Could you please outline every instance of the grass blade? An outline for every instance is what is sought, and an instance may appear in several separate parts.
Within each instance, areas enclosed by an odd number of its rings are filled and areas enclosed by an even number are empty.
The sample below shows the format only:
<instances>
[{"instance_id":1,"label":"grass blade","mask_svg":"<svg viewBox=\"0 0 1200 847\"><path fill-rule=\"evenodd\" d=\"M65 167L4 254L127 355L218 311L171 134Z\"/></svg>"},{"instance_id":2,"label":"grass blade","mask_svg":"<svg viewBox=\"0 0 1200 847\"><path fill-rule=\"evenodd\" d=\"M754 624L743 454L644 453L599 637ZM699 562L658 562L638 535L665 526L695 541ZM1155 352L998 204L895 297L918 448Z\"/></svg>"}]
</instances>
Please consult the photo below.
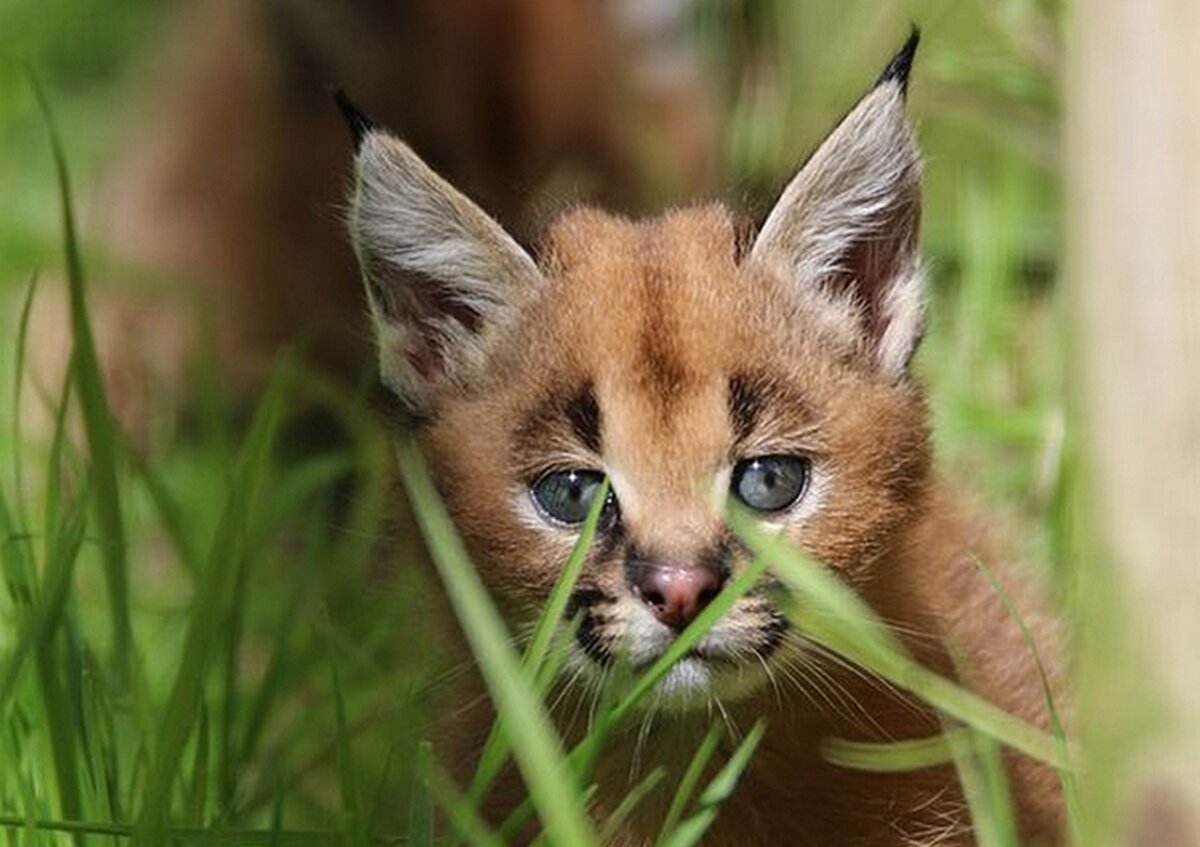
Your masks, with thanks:
<instances>
[{"instance_id":1,"label":"grass blade","mask_svg":"<svg viewBox=\"0 0 1200 847\"><path fill-rule=\"evenodd\" d=\"M732 510L727 517L736 532L809 606L789 610L794 623L816 642L848 658L900 688L913 693L943 713L957 719L1034 758L1057 767L1069 768L1054 738L972 692L925 668L906 654L867 605L845 584L778 540L766 536L750 518Z\"/></svg>"},{"instance_id":2,"label":"grass blade","mask_svg":"<svg viewBox=\"0 0 1200 847\"><path fill-rule=\"evenodd\" d=\"M300 579L295 582L293 590L276 629L269 661L261 682L248 709L239 749L239 757L242 762L249 761L258 749L259 742L273 705L280 694L288 660L287 649L309 584L307 580Z\"/></svg>"},{"instance_id":3,"label":"grass blade","mask_svg":"<svg viewBox=\"0 0 1200 847\"><path fill-rule=\"evenodd\" d=\"M45 724L50 743L55 779L58 787L60 815L68 819L79 819L82 815L81 785L77 757L77 735L70 702L56 668L58 655L55 647L59 640L52 629L35 646L35 664L43 707ZM82 844L79 836L75 836L76 844Z\"/></svg>"},{"instance_id":4,"label":"grass blade","mask_svg":"<svg viewBox=\"0 0 1200 847\"><path fill-rule=\"evenodd\" d=\"M20 605L30 605L34 600L35 590L33 572L29 551L29 535L10 508L2 490L0 490L0 564L3 568L5 583L14 602ZM4 697L0 695L0 708L4 707Z\"/></svg>"},{"instance_id":5,"label":"grass blade","mask_svg":"<svg viewBox=\"0 0 1200 847\"><path fill-rule=\"evenodd\" d=\"M434 830L433 799L429 789L429 781L431 777L432 759L432 748L428 742L421 742L416 750L414 787L410 801L410 809L407 845L411 847L431 847L434 843Z\"/></svg>"},{"instance_id":6,"label":"grass blade","mask_svg":"<svg viewBox=\"0 0 1200 847\"><path fill-rule=\"evenodd\" d=\"M629 791L605 821L601 829L600 836L602 843L610 843L617 834L624 823L640 804L659 784L665 778L665 770L659 766L653 770L643 779Z\"/></svg>"},{"instance_id":7,"label":"grass blade","mask_svg":"<svg viewBox=\"0 0 1200 847\"><path fill-rule=\"evenodd\" d=\"M69 288L70 318L74 343L72 369L78 391L92 467L93 495L110 605L110 620L113 630L113 650L120 669L126 670L131 659L132 635L128 590L125 531L116 468L115 428L108 405L85 300L85 278L76 231L69 174L61 141L46 95L36 77L31 75L32 86L47 129L59 187L66 268Z\"/></svg>"},{"instance_id":8,"label":"grass blade","mask_svg":"<svg viewBox=\"0 0 1200 847\"><path fill-rule=\"evenodd\" d=\"M766 568L766 562L755 560L726 584L721 591L676 638L669 648L645 671L635 677L622 697L619 692L626 688L625 681L632 672L627 665L619 663L609 676L613 682L602 699L597 726L570 751L569 761L575 773L583 777L590 773L611 731L631 715L641 702L680 659L684 657L720 618L732 607L734 603L754 586ZM514 809L500 826L499 833L503 838L512 838L526 822L532 807L527 801ZM617 696L616 702L609 706L609 696Z\"/></svg>"},{"instance_id":9,"label":"grass blade","mask_svg":"<svg viewBox=\"0 0 1200 847\"><path fill-rule=\"evenodd\" d=\"M522 667L528 678L534 680L540 697L552 678L550 673L543 674L553 635L564 615L572 592L584 565L608 497L609 481L605 477L594 499L576 542L537 621L532 638L522 660ZM480 802L493 781L508 760L509 746L502 719L498 716L487 738L467 795L476 803ZM451 838L449 847L454 847L457 839Z\"/></svg>"},{"instance_id":10,"label":"grass blade","mask_svg":"<svg viewBox=\"0 0 1200 847\"><path fill-rule=\"evenodd\" d=\"M476 804L458 790L451 779L436 763L431 761L429 772L429 788L432 795L442 810L460 842L464 841L475 847L505 847L506 842L489 829L478 813Z\"/></svg>"},{"instance_id":11,"label":"grass blade","mask_svg":"<svg viewBox=\"0 0 1200 847\"><path fill-rule=\"evenodd\" d=\"M698 802L698 810L670 833L662 843L664 847L688 847L699 842L716 818L720 806L732 793L748 765L755 750L765 734L766 726L764 721L759 720L732 754L730 758L705 789Z\"/></svg>"},{"instance_id":12,"label":"grass blade","mask_svg":"<svg viewBox=\"0 0 1200 847\"><path fill-rule=\"evenodd\" d=\"M654 688L676 663L684 657L730 609L745 594L754 587L766 569L768 563L755 559L730 580L710 603L703 608L695 618L648 669L637 677L632 688L611 712L610 720L615 723L625 719Z\"/></svg>"},{"instance_id":13,"label":"grass blade","mask_svg":"<svg viewBox=\"0 0 1200 847\"><path fill-rule=\"evenodd\" d=\"M15 364L13 378L12 419L13 435L12 439L15 506L19 515L23 500L22 457L21 457L23 442L21 430L21 416L22 392L29 323L38 283L38 276L35 272L30 278L22 304L18 325L15 347Z\"/></svg>"},{"instance_id":14,"label":"grass blade","mask_svg":"<svg viewBox=\"0 0 1200 847\"><path fill-rule=\"evenodd\" d=\"M208 710L202 701L200 710L199 727L194 749L185 814L185 822L193 826L203 826L208 789L210 741Z\"/></svg>"},{"instance_id":15,"label":"grass blade","mask_svg":"<svg viewBox=\"0 0 1200 847\"><path fill-rule=\"evenodd\" d=\"M312 830L284 830L276 832L271 830L203 828L179 828L164 829L163 838L158 844L187 845L199 845L203 847L263 847L273 842L285 847L344 847L338 833ZM30 819L0 813L0 829L113 837L127 839L136 837L136 827L126 824L46 819Z\"/></svg>"},{"instance_id":16,"label":"grass blade","mask_svg":"<svg viewBox=\"0 0 1200 847\"><path fill-rule=\"evenodd\" d=\"M953 754L955 763L970 812L974 836L979 847L1018 847L1012 800L998 744L994 739L977 731L949 731L946 737Z\"/></svg>"},{"instance_id":17,"label":"grass blade","mask_svg":"<svg viewBox=\"0 0 1200 847\"><path fill-rule=\"evenodd\" d=\"M1071 748L1056 700L1047 669L1043 661L1035 639L1014 601L996 574L978 556L972 555L970 559L991 584L1003 603L1009 615L1019 627L1023 640L1037 667L1050 725L1050 731L1058 746L1063 762L1072 762ZM1068 823L1076 844L1082 831L1082 814L1073 766L1057 769L1067 812Z\"/></svg>"},{"instance_id":18,"label":"grass blade","mask_svg":"<svg viewBox=\"0 0 1200 847\"><path fill-rule=\"evenodd\" d=\"M516 652L511 648L505 626L469 562L466 551L439 498L420 453L412 442L405 442L398 448L402 478L435 563L499 712L514 718L507 723L514 756L553 843L567 847L595 844L576 783L561 750L560 744L543 707L523 673Z\"/></svg>"},{"instance_id":19,"label":"grass blade","mask_svg":"<svg viewBox=\"0 0 1200 847\"><path fill-rule=\"evenodd\" d=\"M822 754L826 761L842 767L878 773L899 773L947 764L954 761L954 752L947 734L962 730L950 730L946 733L923 738L889 742L863 742L837 738L827 738L822 745Z\"/></svg>"},{"instance_id":20,"label":"grass blade","mask_svg":"<svg viewBox=\"0 0 1200 847\"><path fill-rule=\"evenodd\" d=\"M527 673L536 674L545 660L555 630L564 616L575 584L580 576L608 498L610 487L609 479L605 477L598 489L581 530L579 538L573 548L537 623L523 662Z\"/></svg>"},{"instance_id":21,"label":"grass blade","mask_svg":"<svg viewBox=\"0 0 1200 847\"><path fill-rule=\"evenodd\" d=\"M172 790L184 747L199 710L207 669L217 646L222 612L231 595L239 561L243 555L246 543L248 515L256 505L268 470L270 451L280 420L291 371L285 363L275 374L249 430L222 515L216 526L206 565L197 592L185 638L183 653L160 726L152 766L147 780L137 828L139 842L149 845L161 844L165 835Z\"/></svg>"},{"instance_id":22,"label":"grass blade","mask_svg":"<svg viewBox=\"0 0 1200 847\"><path fill-rule=\"evenodd\" d=\"M202 559L192 538L187 529L188 517L178 498L173 494L165 480L154 467L133 449L124 451L128 465L140 479L157 512L160 523L168 536L180 562L186 567L192 577L198 579L202 568Z\"/></svg>"},{"instance_id":23,"label":"grass blade","mask_svg":"<svg viewBox=\"0 0 1200 847\"><path fill-rule=\"evenodd\" d=\"M672 832L683 814L702 775L718 746L722 730L719 724L714 723L698 747L682 776L664 818L656 844L662 844L667 835Z\"/></svg>"},{"instance_id":24,"label":"grass blade","mask_svg":"<svg viewBox=\"0 0 1200 847\"><path fill-rule=\"evenodd\" d=\"M354 847L368 847L369 842L358 805L358 796L350 744L350 732L346 716L343 692L335 654L330 643L329 666L336 721L337 757L337 771L345 828L344 832L345 842Z\"/></svg>"},{"instance_id":25,"label":"grass blade","mask_svg":"<svg viewBox=\"0 0 1200 847\"><path fill-rule=\"evenodd\" d=\"M76 502L63 513L61 522L48 539L48 551L44 583L26 617L13 649L0 677L0 710L5 709L13 692L25 659L41 645L48 643L61 618L73 579L74 569L83 540L86 521L81 503ZM9 518L7 508L0 508L0 520L7 522Z\"/></svg>"}]
</instances>

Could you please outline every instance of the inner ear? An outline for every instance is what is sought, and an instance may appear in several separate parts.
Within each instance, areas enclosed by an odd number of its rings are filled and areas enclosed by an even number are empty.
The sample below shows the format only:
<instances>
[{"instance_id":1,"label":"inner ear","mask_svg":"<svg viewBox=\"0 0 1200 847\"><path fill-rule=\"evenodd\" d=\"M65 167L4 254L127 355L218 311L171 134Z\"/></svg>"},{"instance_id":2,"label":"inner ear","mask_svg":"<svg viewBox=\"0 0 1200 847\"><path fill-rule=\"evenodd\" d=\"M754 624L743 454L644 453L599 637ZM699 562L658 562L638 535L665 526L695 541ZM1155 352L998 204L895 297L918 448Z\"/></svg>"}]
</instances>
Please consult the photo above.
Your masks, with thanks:
<instances>
[{"instance_id":1,"label":"inner ear","mask_svg":"<svg viewBox=\"0 0 1200 847\"><path fill-rule=\"evenodd\" d=\"M432 381L447 371L450 339L447 327L456 325L472 335L478 335L482 328L484 318L480 309L465 302L436 278L417 270L402 270L385 262L366 263L364 276L380 318L393 326L404 326L412 328L402 349L394 353L406 358L409 368L424 381Z\"/></svg>"},{"instance_id":2,"label":"inner ear","mask_svg":"<svg viewBox=\"0 0 1200 847\"><path fill-rule=\"evenodd\" d=\"M915 272L920 209L915 193L908 202L901 198L881 213L872 229L849 242L842 258L833 264L833 269L820 283L824 289L840 300L853 302L859 310L864 327L871 338L879 339L884 336L893 317L889 302L890 288L903 284L906 278Z\"/></svg>"}]
</instances>

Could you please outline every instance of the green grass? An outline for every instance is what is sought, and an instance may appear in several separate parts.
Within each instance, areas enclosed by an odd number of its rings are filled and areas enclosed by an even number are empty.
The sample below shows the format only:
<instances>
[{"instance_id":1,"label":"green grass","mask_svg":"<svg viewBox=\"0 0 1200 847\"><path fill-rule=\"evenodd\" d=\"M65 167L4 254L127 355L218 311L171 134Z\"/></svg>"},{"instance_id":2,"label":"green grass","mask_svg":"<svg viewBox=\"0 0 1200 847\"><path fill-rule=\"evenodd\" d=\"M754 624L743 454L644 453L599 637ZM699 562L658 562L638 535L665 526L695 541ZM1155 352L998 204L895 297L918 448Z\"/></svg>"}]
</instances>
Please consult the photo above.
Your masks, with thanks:
<instances>
[{"instance_id":1,"label":"green grass","mask_svg":"<svg viewBox=\"0 0 1200 847\"><path fill-rule=\"evenodd\" d=\"M556 630L597 514L567 564L546 611L522 653L479 584L414 450L402 447L399 475L499 715L471 780L457 785L426 740L444 695L465 672L434 635L446 628L431 618L417 538L395 537L386 512L394 486L389 436L358 396L313 381L284 360L248 428L231 423L218 393L200 391L197 431L140 454L112 426L88 320L87 237L77 232L67 160L94 167L120 123L121 57L152 17L128 10L93 33L100 42L82 59L63 55L78 22L42 18L10 1L0 12L27 39L53 105L42 118L24 74L0 76L0 186L20 186L18 199L0 213L0 303L7 304L0 348L0 445L0 840L13 845L162 843L244 845L499 844L533 824L551 844L596 844L651 796L666 799L660 846L697 843L753 757L759 726L722 756L717 725L679 775L651 768L606 820L586 815L590 776L607 743L679 655L769 566L802 598L794 618L814 637L940 708L950 730L943 736L891 745L862 745L831 738L826 755L847 766L890 771L950 761L959 768L981 845L1016 844L998 750L1005 744L1057 765L1074 801L1073 752L1058 724L1050 735L1028 726L910 661L865 607L818 568L731 518L758 556L658 663L605 692L588 734L568 750L542 705L564 654ZM850 101L913 18L926 33L911 98L929 160L924 242L931 261L933 321L918 364L930 386L939 458L950 474L970 479L1021 528L1027 556L1058 580L1071 625L1076 623L1071 573L1073 446L1064 422L1057 294L1058 179L1044 152L1057 144L1054 69L1029 45L1054 44L1054 4L913 2L880 12L877 3L712 2L697 4L696 32L724 94L725 164L735 201L759 207ZM30 302L63 279L71 300L72 367L64 385L21 391ZM284 433L314 407L336 417L349 435L344 444L297 460ZM529 797L497 825L478 811L500 771L512 763L524 778ZM57 424L49 436L20 430L23 410L44 404ZM399 561L382 575L376 557L385 542ZM63 142L44 133L52 112L63 121ZM751 68L767 77L748 99Z\"/></svg>"}]
</instances>

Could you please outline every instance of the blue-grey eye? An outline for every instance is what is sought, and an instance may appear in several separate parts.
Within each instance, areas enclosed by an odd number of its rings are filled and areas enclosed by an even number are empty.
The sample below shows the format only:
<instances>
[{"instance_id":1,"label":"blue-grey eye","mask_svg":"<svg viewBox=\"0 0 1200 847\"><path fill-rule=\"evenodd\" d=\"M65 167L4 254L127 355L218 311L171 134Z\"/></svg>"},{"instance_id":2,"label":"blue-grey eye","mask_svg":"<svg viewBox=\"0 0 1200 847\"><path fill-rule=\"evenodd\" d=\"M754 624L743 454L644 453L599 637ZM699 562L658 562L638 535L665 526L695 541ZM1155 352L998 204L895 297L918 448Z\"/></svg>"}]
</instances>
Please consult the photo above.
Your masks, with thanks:
<instances>
[{"instance_id":1,"label":"blue-grey eye","mask_svg":"<svg viewBox=\"0 0 1200 847\"><path fill-rule=\"evenodd\" d=\"M811 463L806 457L789 455L770 455L743 460L735 466L731 481L731 489L740 501L753 510L761 512L777 512L789 507L804 493L810 477Z\"/></svg>"},{"instance_id":2,"label":"blue-grey eye","mask_svg":"<svg viewBox=\"0 0 1200 847\"><path fill-rule=\"evenodd\" d=\"M555 522L570 525L580 524L584 521L604 479L603 473L591 470L566 470L548 472L539 477L531 486L531 493L536 504L543 514ZM609 498L612 502L611 492Z\"/></svg>"}]
</instances>

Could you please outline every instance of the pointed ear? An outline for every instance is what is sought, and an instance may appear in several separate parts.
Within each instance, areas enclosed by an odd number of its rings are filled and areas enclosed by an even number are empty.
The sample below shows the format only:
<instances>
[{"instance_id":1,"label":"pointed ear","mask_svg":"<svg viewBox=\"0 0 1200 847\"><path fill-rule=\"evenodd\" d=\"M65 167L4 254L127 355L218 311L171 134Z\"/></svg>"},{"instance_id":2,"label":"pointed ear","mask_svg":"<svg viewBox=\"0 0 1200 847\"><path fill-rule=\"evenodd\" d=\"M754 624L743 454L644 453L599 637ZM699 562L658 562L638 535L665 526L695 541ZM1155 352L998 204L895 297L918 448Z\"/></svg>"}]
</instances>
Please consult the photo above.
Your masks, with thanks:
<instances>
[{"instance_id":1,"label":"pointed ear","mask_svg":"<svg viewBox=\"0 0 1200 847\"><path fill-rule=\"evenodd\" d=\"M810 287L830 307L852 318L870 343L879 368L897 377L903 374L919 340L923 321L923 288L917 242L920 216L920 159L914 136L904 113L907 78L919 36L916 30L873 87L827 138L788 185L763 226L749 257L794 286Z\"/></svg>"},{"instance_id":2,"label":"pointed ear","mask_svg":"<svg viewBox=\"0 0 1200 847\"><path fill-rule=\"evenodd\" d=\"M512 323L520 308L539 287L541 276L533 260L495 221L435 173L405 144L375 127L348 104L340 101L356 139L356 183L350 205L349 227L365 284L377 340L382 381L416 414L427 411L432 393L447 383L462 384L484 363L493 338Z\"/></svg>"}]
</instances>

